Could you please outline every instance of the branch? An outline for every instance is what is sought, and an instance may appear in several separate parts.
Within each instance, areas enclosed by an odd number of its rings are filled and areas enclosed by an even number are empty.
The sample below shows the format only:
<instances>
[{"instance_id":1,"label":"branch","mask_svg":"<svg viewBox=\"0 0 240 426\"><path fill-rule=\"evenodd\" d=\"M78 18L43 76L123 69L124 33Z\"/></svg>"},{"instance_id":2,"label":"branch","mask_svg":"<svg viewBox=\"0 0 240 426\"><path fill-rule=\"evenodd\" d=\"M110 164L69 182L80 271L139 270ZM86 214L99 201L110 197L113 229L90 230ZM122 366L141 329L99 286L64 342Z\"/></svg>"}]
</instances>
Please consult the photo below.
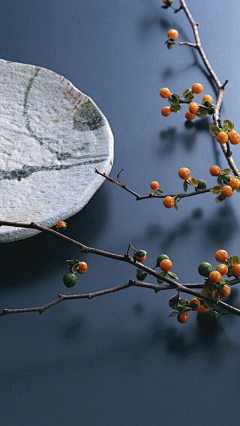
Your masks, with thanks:
<instances>
[{"instance_id":1,"label":"branch","mask_svg":"<svg viewBox=\"0 0 240 426\"><path fill-rule=\"evenodd\" d=\"M168 196L174 197L177 194L150 194L143 196L141 196L135 192L130 189L120 181L119 176L123 169L121 171L118 175L118 181L108 176L104 173L100 172L98 169L94 169L96 173L102 176L107 180L119 186L135 196L137 201L152 198L158 198L162 199ZM185 198L201 194L210 192L212 188L207 188L209 189L196 189L196 191L189 193L184 193L178 194L178 198L179 200Z\"/></svg>"},{"instance_id":2,"label":"branch","mask_svg":"<svg viewBox=\"0 0 240 426\"><path fill-rule=\"evenodd\" d=\"M203 62L215 83L217 87L218 91L217 100L216 105L214 109L213 117L215 125L219 125L220 116L220 109L222 104L223 98L223 92L228 81L227 79L223 85L222 85L216 74L210 64L204 51L202 47L198 30L198 24L196 24L186 4L185 0L180 0L181 6L185 13L192 27L196 43L196 47L198 50ZM240 177L240 172L237 167L233 159L232 154L230 150L229 143L221 145L221 147L223 152L231 169L233 170L235 176Z\"/></svg>"}]
</instances>

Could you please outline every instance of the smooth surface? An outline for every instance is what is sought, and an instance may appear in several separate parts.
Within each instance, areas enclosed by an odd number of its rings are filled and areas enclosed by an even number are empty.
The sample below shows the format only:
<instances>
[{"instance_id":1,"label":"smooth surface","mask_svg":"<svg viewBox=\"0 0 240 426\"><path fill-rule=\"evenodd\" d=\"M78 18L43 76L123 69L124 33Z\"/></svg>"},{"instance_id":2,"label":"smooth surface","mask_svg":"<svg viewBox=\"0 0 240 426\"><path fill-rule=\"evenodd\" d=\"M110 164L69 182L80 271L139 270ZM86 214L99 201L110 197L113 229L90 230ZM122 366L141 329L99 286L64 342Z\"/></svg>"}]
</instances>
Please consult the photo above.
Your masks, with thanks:
<instances>
[{"instance_id":1,"label":"smooth surface","mask_svg":"<svg viewBox=\"0 0 240 426\"><path fill-rule=\"evenodd\" d=\"M223 316L214 332L207 333L199 327L194 312L186 325L180 325L175 318L167 318L171 311L167 302L174 292L158 294L138 288L90 300L64 302L42 314L26 314L0 317L1 331L1 421L12 426L80 426L157 426L161 424L172 426L190 423L199 426L205 423L221 426L238 423L238 410L240 327L239 317ZM195 51L182 46L169 51L162 43L166 40L168 28L177 28L180 40L193 41L191 28L183 14L174 15L171 10L164 11L159 1L76 1L9 1L3 2L1 33L1 56L5 59L31 63L51 69L64 76L93 98L110 123L115 139L115 160L111 175L115 178L123 166L122 181L140 194L147 194L151 180L158 180L161 188L171 193L182 191L182 183L177 174L181 166L189 168L193 177L205 179L210 187L217 181L208 173L212 164L227 167L221 151L207 130L211 119L198 120L187 128L184 117L185 110L168 118L161 117L161 109L168 103L159 97L159 88L166 87L180 94L195 82L203 83L205 93L216 99L214 90ZM197 270L200 261L208 261L215 267L214 253L220 248L239 255L239 223L240 194L235 193L231 199L217 205L212 194L200 195L179 202L179 211L165 209L159 200L136 201L131 195L107 181L81 212L68 220L67 234L88 245L121 254L125 254L129 241L135 247L148 250L147 265L154 266L158 255L167 252L173 263L173 270L183 283L202 282ZM66 259L77 257L78 251L54 238L38 235L30 239L0 246L1 268L0 309L42 305L56 298L60 292L69 294L99 290L122 284L135 277L135 268L113 260L88 254L80 257L89 265L87 273L79 277L75 289L67 290L62 283L62 277L66 271ZM238 29L240 14L238 1L229 3L203 0L199 2L187 1L197 22L204 48L221 81L229 80L220 117L232 120L240 131L238 99L240 95L239 72L240 60L235 48L240 41ZM240 306L239 291L236 287L227 302ZM240 146L234 146L233 150L236 161L240 165Z\"/></svg>"},{"instance_id":2,"label":"smooth surface","mask_svg":"<svg viewBox=\"0 0 240 426\"><path fill-rule=\"evenodd\" d=\"M42 225L52 227L60 220L65 220L79 211L84 207L103 182L103 178L94 172L97 165L102 172L109 174L113 163L113 136L108 122L94 102L75 87L65 78L49 70L36 66L0 60L0 93L1 97L0 120L1 124L0 147L1 156L0 161L0 193L5 202L1 204L0 219L15 222L28 223L32 221ZM38 231L30 229L2 226L0 230L0 243L14 241L35 235Z\"/></svg>"}]
</instances>

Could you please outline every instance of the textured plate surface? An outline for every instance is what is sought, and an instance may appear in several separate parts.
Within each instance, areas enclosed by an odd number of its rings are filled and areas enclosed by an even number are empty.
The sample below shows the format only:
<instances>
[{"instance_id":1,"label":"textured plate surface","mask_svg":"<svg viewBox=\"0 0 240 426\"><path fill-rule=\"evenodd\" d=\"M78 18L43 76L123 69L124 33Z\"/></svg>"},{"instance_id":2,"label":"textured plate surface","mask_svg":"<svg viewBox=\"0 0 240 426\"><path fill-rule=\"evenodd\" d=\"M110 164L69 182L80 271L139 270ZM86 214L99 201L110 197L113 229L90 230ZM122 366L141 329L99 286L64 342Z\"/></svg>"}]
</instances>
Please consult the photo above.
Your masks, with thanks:
<instances>
[{"instance_id":1,"label":"textured plate surface","mask_svg":"<svg viewBox=\"0 0 240 426\"><path fill-rule=\"evenodd\" d=\"M95 167L108 174L111 170L113 159L113 136L107 120L93 101L77 89L65 78L53 72L43 68L0 60L0 92L1 96L0 109L0 187L1 200L0 219L28 223L32 221L48 226L54 226L58 220L63 220L73 215L84 207L103 182L103 178L94 172ZM35 235L39 231L1 226L0 231L0 242L14 241Z\"/></svg>"}]
</instances>

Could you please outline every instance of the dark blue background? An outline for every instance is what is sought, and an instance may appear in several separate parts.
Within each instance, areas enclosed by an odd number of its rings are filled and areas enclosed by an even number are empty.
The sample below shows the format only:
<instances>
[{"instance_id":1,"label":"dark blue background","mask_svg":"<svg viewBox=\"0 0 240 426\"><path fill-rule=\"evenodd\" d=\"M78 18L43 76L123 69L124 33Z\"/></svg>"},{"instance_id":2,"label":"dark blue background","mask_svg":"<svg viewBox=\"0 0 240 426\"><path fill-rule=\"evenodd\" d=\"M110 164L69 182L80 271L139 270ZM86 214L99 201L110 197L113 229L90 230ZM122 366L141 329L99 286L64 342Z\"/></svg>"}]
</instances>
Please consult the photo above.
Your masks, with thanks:
<instances>
[{"instance_id":1,"label":"dark blue background","mask_svg":"<svg viewBox=\"0 0 240 426\"><path fill-rule=\"evenodd\" d=\"M1 342L1 380L0 391L1 421L11 426L116 425L136 426L193 423L197 426L207 422L223 426L231 417L231 424L238 419L238 408L240 329L239 318L230 315L222 318L215 330L207 333L199 327L193 312L187 324L181 325L169 315L168 299L175 292L155 293L145 289L133 288L119 293L91 300L64 302L41 315L37 314L10 315L0 318ZM218 164L223 168L228 166L219 148L208 132L210 118L195 121L192 127L185 126L184 110L167 118L161 117L161 108L167 104L159 95L160 87L168 87L179 94L196 82L202 82L205 94L211 94L216 101L215 90L195 51L185 46L168 51L163 44L171 27L179 30L179 40L193 40L191 27L182 12L176 15L170 9L164 12L158 0L85 1L81 0L1 0L0 48L2 59L32 64L48 68L64 76L94 100L109 120L115 139L115 160L111 174L114 178L123 166L122 181L137 192L147 194L151 180L159 180L161 188L174 193L182 191L182 183L176 174L180 167L188 167L194 177L205 179L210 187L216 184L208 172L211 165ZM138 202L129 194L106 181L82 212L68 220L68 235L88 245L121 254L125 253L129 242L148 251L147 265L154 266L158 254L166 252L173 260L173 270L180 278L180 282L202 282L197 270L200 261L209 261L216 267L214 252L222 247L232 254L239 254L239 217L240 197L236 192L231 199L217 205L212 194L202 195L181 201L178 212L164 208L161 201L155 199ZM80 276L74 290L66 290L61 279L66 270L66 260L77 256L77 251L71 246L45 235L39 235L24 241L0 246L1 276L0 308L16 308L42 305L56 298L59 293L83 293L120 285L135 277L135 268L113 260L92 255L83 256L89 267L87 274ZM240 10L237 0L230 3L205 0L195 2L188 0L189 6L197 23L204 48L222 83L228 79L221 116L239 123L239 56L236 51L240 41L239 26ZM228 301L238 306L239 291L235 287ZM236 162L240 164L240 151L237 145L233 150Z\"/></svg>"}]
</instances>

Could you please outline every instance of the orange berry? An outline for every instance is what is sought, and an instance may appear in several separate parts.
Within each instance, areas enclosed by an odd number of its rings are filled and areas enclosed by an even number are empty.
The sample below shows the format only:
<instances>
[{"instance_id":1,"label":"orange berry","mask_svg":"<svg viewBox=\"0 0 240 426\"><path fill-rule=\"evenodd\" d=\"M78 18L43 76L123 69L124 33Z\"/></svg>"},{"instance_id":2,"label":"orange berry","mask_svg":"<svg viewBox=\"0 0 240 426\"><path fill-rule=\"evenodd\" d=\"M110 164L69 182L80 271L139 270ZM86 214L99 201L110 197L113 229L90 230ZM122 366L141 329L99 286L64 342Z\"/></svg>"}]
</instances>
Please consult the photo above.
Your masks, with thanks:
<instances>
[{"instance_id":1,"label":"orange berry","mask_svg":"<svg viewBox=\"0 0 240 426\"><path fill-rule=\"evenodd\" d=\"M223 262L227 260L228 258L228 253L224 250L218 250L215 254L215 259L219 262Z\"/></svg>"},{"instance_id":2,"label":"orange berry","mask_svg":"<svg viewBox=\"0 0 240 426\"><path fill-rule=\"evenodd\" d=\"M220 176L221 172L221 170L219 166L215 165L213 166L211 166L210 169L210 174L213 176Z\"/></svg>"},{"instance_id":3,"label":"orange berry","mask_svg":"<svg viewBox=\"0 0 240 426\"><path fill-rule=\"evenodd\" d=\"M170 259L163 259L160 264L160 266L161 270L167 273L168 272L172 269L172 263Z\"/></svg>"},{"instance_id":4,"label":"orange berry","mask_svg":"<svg viewBox=\"0 0 240 426\"><path fill-rule=\"evenodd\" d=\"M185 115L185 117L186 119L191 121L192 120L196 117L196 114L193 114L189 111L187 111Z\"/></svg>"},{"instance_id":5,"label":"orange berry","mask_svg":"<svg viewBox=\"0 0 240 426\"><path fill-rule=\"evenodd\" d=\"M195 311L196 311L199 305L201 304L199 300L200 299L194 298L190 300L189 303L190 307L192 307L192 310ZM197 305L197 306L193 306L196 305Z\"/></svg>"},{"instance_id":6,"label":"orange berry","mask_svg":"<svg viewBox=\"0 0 240 426\"><path fill-rule=\"evenodd\" d=\"M153 190L157 190L159 187L159 183L156 181L152 181L150 184L151 189Z\"/></svg>"},{"instance_id":7,"label":"orange berry","mask_svg":"<svg viewBox=\"0 0 240 426\"><path fill-rule=\"evenodd\" d=\"M204 95L202 101L205 101L206 103L206 101L212 104L213 102L213 98L209 95Z\"/></svg>"},{"instance_id":8,"label":"orange berry","mask_svg":"<svg viewBox=\"0 0 240 426\"><path fill-rule=\"evenodd\" d=\"M239 277L240 275L240 264L236 264L233 269L234 273L235 276Z\"/></svg>"},{"instance_id":9,"label":"orange berry","mask_svg":"<svg viewBox=\"0 0 240 426\"><path fill-rule=\"evenodd\" d=\"M230 142L234 145L235 145L239 143L239 137L238 133L234 130L232 130L228 132L228 138Z\"/></svg>"},{"instance_id":10,"label":"orange berry","mask_svg":"<svg viewBox=\"0 0 240 426\"><path fill-rule=\"evenodd\" d=\"M210 311L209 307L208 309L206 305L203 304L201 305L197 308L197 311L199 315L203 315Z\"/></svg>"},{"instance_id":11,"label":"orange berry","mask_svg":"<svg viewBox=\"0 0 240 426\"><path fill-rule=\"evenodd\" d=\"M231 292L231 288L227 285L224 285L223 289L220 291L220 297L221 299L229 296Z\"/></svg>"},{"instance_id":12,"label":"orange berry","mask_svg":"<svg viewBox=\"0 0 240 426\"><path fill-rule=\"evenodd\" d=\"M162 88L160 91L160 96L163 98L169 98L171 95L171 93L169 89L167 88Z\"/></svg>"},{"instance_id":13,"label":"orange berry","mask_svg":"<svg viewBox=\"0 0 240 426\"><path fill-rule=\"evenodd\" d=\"M192 88L192 92L195 94L201 94L203 90L203 86L201 84L197 83L193 84Z\"/></svg>"},{"instance_id":14,"label":"orange berry","mask_svg":"<svg viewBox=\"0 0 240 426\"><path fill-rule=\"evenodd\" d=\"M174 198L170 196L166 196L163 201L163 203L166 208L170 208L174 207L175 203L175 202Z\"/></svg>"},{"instance_id":15,"label":"orange berry","mask_svg":"<svg viewBox=\"0 0 240 426\"><path fill-rule=\"evenodd\" d=\"M179 34L178 35L178 31L174 29L170 29L168 32L168 38L173 38L171 39L175 40L177 39Z\"/></svg>"},{"instance_id":16,"label":"orange berry","mask_svg":"<svg viewBox=\"0 0 240 426\"><path fill-rule=\"evenodd\" d=\"M179 177L184 180L187 180L190 176L190 170L187 168L181 168L178 173Z\"/></svg>"},{"instance_id":17,"label":"orange berry","mask_svg":"<svg viewBox=\"0 0 240 426\"><path fill-rule=\"evenodd\" d=\"M221 144L225 144L228 140L228 136L224 131L223 133L222 131L218 133L217 137L217 141Z\"/></svg>"},{"instance_id":18,"label":"orange berry","mask_svg":"<svg viewBox=\"0 0 240 426\"><path fill-rule=\"evenodd\" d=\"M86 272L88 268L88 265L84 262L83 261L79 262L79 263L77 271L79 274L83 274L86 273Z\"/></svg>"},{"instance_id":19,"label":"orange berry","mask_svg":"<svg viewBox=\"0 0 240 426\"><path fill-rule=\"evenodd\" d=\"M56 226L58 229L62 228L66 228L67 227L67 223L63 221L59 221Z\"/></svg>"},{"instance_id":20,"label":"orange berry","mask_svg":"<svg viewBox=\"0 0 240 426\"><path fill-rule=\"evenodd\" d=\"M208 277L211 282L216 283L220 282L220 281L222 277L220 272L216 271L212 271L211 273L210 271L209 277Z\"/></svg>"},{"instance_id":21,"label":"orange berry","mask_svg":"<svg viewBox=\"0 0 240 426\"><path fill-rule=\"evenodd\" d=\"M161 112L164 117L168 117L171 113L171 107L163 107Z\"/></svg>"},{"instance_id":22,"label":"orange berry","mask_svg":"<svg viewBox=\"0 0 240 426\"><path fill-rule=\"evenodd\" d=\"M146 260L147 256L148 255L146 255L142 257L136 256L135 257L138 262L144 262Z\"/></svg>"},{"instance_id":23,"label":"orange berry","mask_svg":"<svg viewBox=\"0 0 240 426\"><path fill-rule=\"evenodd\" d=\"M192 102L191 104L190 102L189 109L190 113L194 114L196 115L199 109L199 107L197 103Z\"/></svg>"},{"instance_id":24,"label":"orange berry","mask_svg":"<svg viewBox=\"0 0 240 426\"><path fill-rule=\"evenodd\" d=\"M223 186L221 190L221 194L226 197L231 197L233 194L233 190L231 186L230 185L227 185Z\"/></svg>"},{"instance_id":25,"label":"orange berry","mask_svg":"<svg viewBox=\"0 0 240 426\"><path fill-rule=\"evenodd\" d=\"M232 189L239 189L240 187L240 179L236 178L232 178L229 183L229 185L230 185Z\"/></svg>"},{"instance_id":26,"label":"orange berry","mask_svg":"<svg viewBox=\"0 0 240 426\"><path fill-rule=\"evenodd\" d=\"M188 316L187 312L182 312L178 314L177 318L180 323L186 323L189 319L189 314Z\"/></svg>"},{"instance_id":27,"label":"orange berry","mask_svg":"<svg viewBox=\"0 0 240 426\"><path fill-rule=\"evenodd\" d=\"M217 267L217 270L222 276L227 274L228 273L228 269L227 265L223 264L219 264Z\"/></svg>"},{"instance_id":28,"label":"orange berry","mask_svg":"<svg viewBox=\"0 0 240 426\"><path fill-rule=\"evenodd\" d=\"M166 6L167 1L168 0L162 0L162 1Z\"/></svg>"},{"instance_id":29,"label":"orange berry","mask_svg":"<svg viewBox=\"0 0 240 426\"><path fill-rule=\"evenodd\" d=\"M237 132L236 131L232 129L232 131L231 129L228 133L228 137L229 141L233 144L238 144L238 136L239 136Z\"/></svg>"}]
</instances>

